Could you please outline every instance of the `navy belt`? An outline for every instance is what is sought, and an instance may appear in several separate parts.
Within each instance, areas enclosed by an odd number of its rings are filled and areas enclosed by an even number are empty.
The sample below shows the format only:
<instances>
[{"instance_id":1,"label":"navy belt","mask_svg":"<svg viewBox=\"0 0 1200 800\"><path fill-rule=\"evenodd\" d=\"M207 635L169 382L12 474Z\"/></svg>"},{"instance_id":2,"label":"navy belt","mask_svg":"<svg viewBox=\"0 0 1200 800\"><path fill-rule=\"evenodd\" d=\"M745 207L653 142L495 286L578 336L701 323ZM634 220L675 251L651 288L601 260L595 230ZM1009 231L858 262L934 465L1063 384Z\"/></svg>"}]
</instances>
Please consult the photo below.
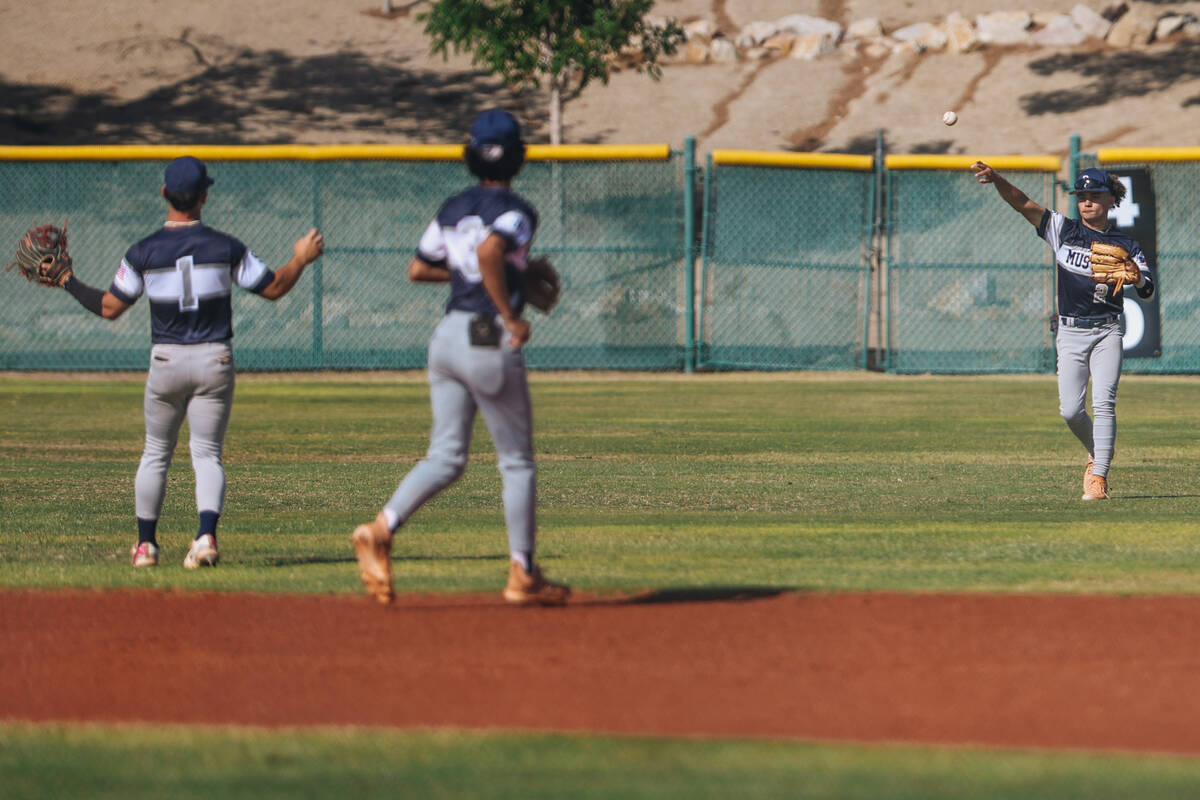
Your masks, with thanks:
<instances>
[{"instance_id":1,"label":"navy belt","mask_svg":"<svg viewBox=\"0 0 1200 800\"><path fill-rule=\"evenodd\" d=\"M1063 326L1085 329L1089 329L1119 321L1120 314L1110 314L1112 315L1088 317L1075 317L1059 316L1059 323Z\"/></svg>"}]
</instances>

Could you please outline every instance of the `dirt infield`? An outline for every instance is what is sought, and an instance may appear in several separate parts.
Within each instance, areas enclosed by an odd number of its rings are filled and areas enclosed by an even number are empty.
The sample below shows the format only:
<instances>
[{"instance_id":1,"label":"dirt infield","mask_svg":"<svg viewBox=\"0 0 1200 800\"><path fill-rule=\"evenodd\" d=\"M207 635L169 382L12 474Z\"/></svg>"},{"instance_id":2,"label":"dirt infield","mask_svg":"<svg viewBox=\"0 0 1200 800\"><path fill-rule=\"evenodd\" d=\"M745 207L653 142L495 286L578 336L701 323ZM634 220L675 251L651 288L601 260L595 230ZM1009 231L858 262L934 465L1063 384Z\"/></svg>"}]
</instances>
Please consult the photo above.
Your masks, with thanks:
<instances>
[{"instance_id":1,"label":"dirt infield","mask_svg":"<svg viewBox=\"0 0 1200 800\"><path fill-rule=\"evenodd\" d=\"M586 598L565 609L511 609L492 596L404 596L391 608L374 607L365 598L126 591L0 591L0 719L228 724L494 728L662 735L796 737L804 739L1200 753L1200 598L730 592L657 594L617 599Z\"/></svg>"}]
</instances>

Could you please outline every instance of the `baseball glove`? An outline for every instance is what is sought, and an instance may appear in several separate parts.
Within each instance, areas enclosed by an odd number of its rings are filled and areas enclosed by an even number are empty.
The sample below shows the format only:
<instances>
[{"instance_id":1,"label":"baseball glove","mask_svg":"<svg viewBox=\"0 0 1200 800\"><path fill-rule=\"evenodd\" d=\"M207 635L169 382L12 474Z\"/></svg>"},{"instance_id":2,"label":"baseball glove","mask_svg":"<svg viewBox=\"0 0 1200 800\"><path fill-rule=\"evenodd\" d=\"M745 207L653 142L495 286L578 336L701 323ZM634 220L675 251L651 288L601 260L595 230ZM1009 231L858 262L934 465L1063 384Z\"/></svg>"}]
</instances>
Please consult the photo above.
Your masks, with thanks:
<instances>
[{"instance_id":1,"label":"baseball glove","mask_svg":"<svg viewBox=\"0 0 1200 800\"><path fill-rule=\"evenodd\" d=\"M16 268L28 279L50 287L62 287L72 275L72 260L67 249L67 238L65 225L61 228L51 224L43 224L29 229L17 246L16 261L6 266L6 271Z\"/></svg>"},{"instance_id":2,"label":"baseball glove","mask_svg":"<svg viewBox=\"0 0 1200 800\"><path fill-rule=\"evenodd\" d=\"M1118 246L1093 241L1089 258L1093 280L1097 283L1106 283L1113 286L1112 297L1118 297L1125 285L1135 285L1139 278L1138 266L1129 258L1127 251Z\"/></svg>"},{"instance_id":3,"label":"baseball glove","mask_svg":"<svg viewBox=\"0 0 1200 800\"><path fill-rule=\"evenodd\" d=\"M524 273L526 302L532 306L543 312L548 314L557 303L561 293L561 278L549 260L543 257L530 260Z\"/></svg>"}]
</instances>

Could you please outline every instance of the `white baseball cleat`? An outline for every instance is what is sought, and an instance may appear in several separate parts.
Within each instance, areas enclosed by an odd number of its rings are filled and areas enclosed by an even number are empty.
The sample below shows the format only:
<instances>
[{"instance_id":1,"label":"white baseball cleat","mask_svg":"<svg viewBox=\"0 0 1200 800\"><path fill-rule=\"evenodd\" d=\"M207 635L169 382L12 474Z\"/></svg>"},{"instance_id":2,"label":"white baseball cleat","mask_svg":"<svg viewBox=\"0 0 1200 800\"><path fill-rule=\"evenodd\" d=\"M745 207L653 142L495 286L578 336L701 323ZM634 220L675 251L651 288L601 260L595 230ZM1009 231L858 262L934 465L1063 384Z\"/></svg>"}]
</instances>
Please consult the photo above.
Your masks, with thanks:
<instances>
[{"instance_id":1,"label":"white baseball cleat","mask_svg":"<svg viewBox=\"0 0 1200 800\"><path fill-rule=\"evenodd\" d=\"M195 539L192 543L183 563L184 568L193 569L205 566L213 566L219 561L219 555L214 537L210 534L206 534Z\"/></svg>"},{"instance_id":2,"label":"white baseball cleat","mask_svg":"<svg viewBox=\"0 0 1200 800\"><path fill-rule=\"evenodd\" d=\"M150 542L140 542L131 549L131 558L133 567L148 567L157 565L159 552L157 546Z\"/></svg>"}]
</instances>

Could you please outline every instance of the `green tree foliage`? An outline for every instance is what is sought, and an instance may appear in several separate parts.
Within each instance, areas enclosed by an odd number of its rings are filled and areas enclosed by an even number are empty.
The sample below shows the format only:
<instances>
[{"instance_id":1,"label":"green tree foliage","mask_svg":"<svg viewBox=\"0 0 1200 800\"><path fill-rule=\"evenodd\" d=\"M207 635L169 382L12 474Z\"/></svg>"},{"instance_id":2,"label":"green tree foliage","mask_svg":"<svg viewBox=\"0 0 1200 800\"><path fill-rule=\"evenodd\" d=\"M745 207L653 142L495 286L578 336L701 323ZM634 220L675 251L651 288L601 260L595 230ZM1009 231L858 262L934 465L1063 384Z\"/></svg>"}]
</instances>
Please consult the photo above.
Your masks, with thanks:
<instances>
[{"instance_id":1,"label":"green tree foliage","mask_svg":"<svg viewBox=\"0 0 1200 800\"><path fill-rule=\"evenodd\" d=\"M614 58L621 55L630 56L636 70L656 79L661 75L658 56L673 54L685 39L684 31L674 19L656 25L645 21L654 0L437 0L419 17L432 41L432 51L447 57L450 51L471 53L474 63L501 77L513 88L538 88L545 80L549 89L551 143L560 144L562 104L575 97L594 79L607 84Z\"/></svg>"}]
</instances>

